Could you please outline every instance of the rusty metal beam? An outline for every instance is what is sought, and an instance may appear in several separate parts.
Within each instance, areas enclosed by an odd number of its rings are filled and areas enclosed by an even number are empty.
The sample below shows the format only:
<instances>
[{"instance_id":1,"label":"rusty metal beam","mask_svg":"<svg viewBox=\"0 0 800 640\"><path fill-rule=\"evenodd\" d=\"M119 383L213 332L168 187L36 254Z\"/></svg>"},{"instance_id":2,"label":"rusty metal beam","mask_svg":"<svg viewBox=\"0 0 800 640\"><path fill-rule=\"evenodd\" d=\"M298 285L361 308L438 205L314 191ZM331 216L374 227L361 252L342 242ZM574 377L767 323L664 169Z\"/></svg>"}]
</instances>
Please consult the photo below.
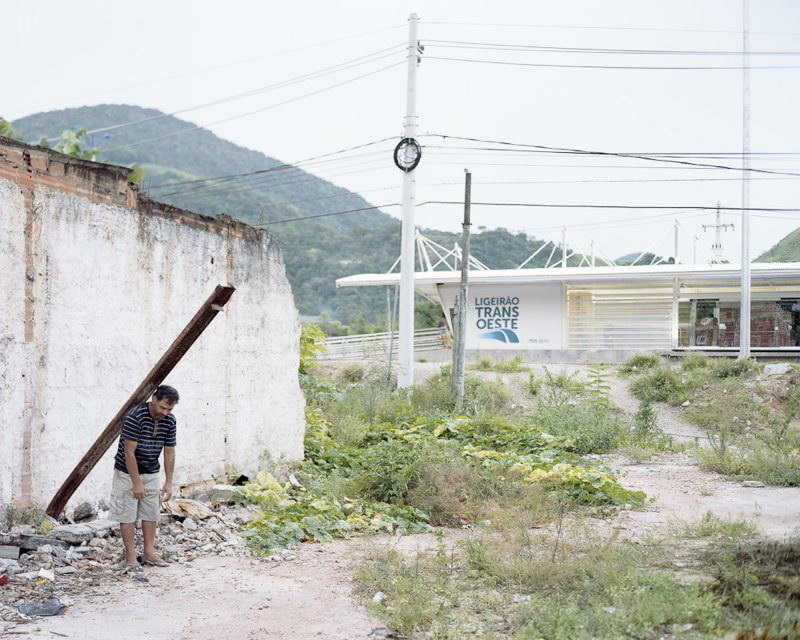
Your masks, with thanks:
<instances>
[{"instance_id":1,"label":"rusty metal beam","mask_svg":"<svg viewBox=\"0 0 800 640\"><path fill-rule=\"evenodd\" d=\"M182 358L208 325L229 300L235 289L230 286L217 286L212 294L204 303L133 394L114 417L67 478L51 500L46 510L47 514L55 518L59 517L68 501L93 468L119 436L122 422L126 413L134 406L148 399Z\"/></svg>"}]
</instances>

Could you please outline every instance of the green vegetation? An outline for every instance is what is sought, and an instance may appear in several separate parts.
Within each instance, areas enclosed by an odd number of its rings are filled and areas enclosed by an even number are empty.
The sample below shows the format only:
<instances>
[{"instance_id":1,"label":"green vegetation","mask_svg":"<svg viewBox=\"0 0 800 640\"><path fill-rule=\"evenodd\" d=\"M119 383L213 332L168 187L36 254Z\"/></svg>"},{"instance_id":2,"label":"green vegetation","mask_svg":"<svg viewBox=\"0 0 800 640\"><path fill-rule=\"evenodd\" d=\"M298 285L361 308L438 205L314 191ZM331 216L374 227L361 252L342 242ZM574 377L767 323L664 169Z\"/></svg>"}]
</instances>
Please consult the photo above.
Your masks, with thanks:
<instances>
[{"instance_id":1,"label":"green vegetation","mask_svg":"<svg viewBox=\"0 0 800 640\"><path fill-rule=\"evenodd\" d=\"M468 364L466 369L472 369L482 371L490 371L498 373L516 373L530 370L529 367L523 364L523 359L521 355L516 355L507 360L503 359L494 361L486 357L479 357L475 364Z\"/></svg>"},{"instance_id":2,"label":"green vegetation","mask_svg":"<svg viewBox=\"0 0 800 640\"><path fill-rule=\"evenodd\" d=\"M800 261L800 229L796 229L789 234L774 246L755 259L754 262L795 262Z\"/></svg>"},{"instance_id":3,"label":"green vegetation","mask_svg":"<svg viewBox=\"0 0 800 640\"><path fill-rule=\"evenodd\" d=\"M460 637L573 640L615 640L628 637L688 639L707 638L796 638L800 636L800 539L769 541L755 537L753 525L738 521L726 521L710 514L667 539L643 544L617 539L618 530L608 536L593 535L578 521L564 518L564 503L552 495L534 512L522 510L482 528L449 547L442 542L435 549L405 556L389 546L377 548L364 560L356 575L361 595L373 613L383 618L394 633L407 637L452 638ZM690 575L682 568L691 565Z\"/></svg>"},{"instance_id":4,"label":"green vegetation","mask_svg":"<svg viewBox=\"0 0 800 640\"><path fill-rule=\"evenodd\" d=\"M663 379L674 380L678 395L689 394L691 408L701 404L700 398L742 412L753 373L748 366L715 370L706 364L671 370L676 379L659 372L663 367L641 369L643 399L630 425L610 403L607 367L593 365L588 375L545 370L542 379L527 375L537 386L532 409L523 410L498 397L499 383L467 376L468 415L454 415L449 366L408 393L396 390L386 369L350 366L333 381L316 380L308 388L306 459L293 469L294 476L282 484L265 473L241 489L240 499L260 504L264 515L246 528L250 545L260 552L306 540L326 541L355 534L430 532L439 537L432 550L404 556L392 542L377 541L357 572L358 591L373 614L382 618L392 634L412 638L618 639L623 638L799 638L798 542L762 542L749 522L724 519L709 513L660 540L621 540L622 528L598 526L597 521L625 505L641 505L646 495L624 489L608 471L594 466L581 456L622 449L644 456L671 448L671 441L658 428L651 389ZM762 447L784 448L794 441L789 424L798 402L791 390L783 400L783 411L753 412L770 430L757 431ZM465 535L445 536L436 526L458 527ZM726 440L726 452L736 451L738 440Z\"/></svg>"},{"instance_id":5,"label":"green vegetation","mask_svg":"<svg viewBox=\"0 0 800 640\"><path fill-rule=\"evenodd\" d=\"M726 628L751 630L749 635L737 636L744 638L763 638L767 640L790 639L800 639L800 538L796 536L781 540L747 539L708 550L703 559L711 566L715 580L709 586L709 592L719 598L724 604L728 618L725 624Z\"/></svg>"},{"instance_id":6,"label":"green vegetation","mask_svg":"<svg viewBox=\"0 0 800 640\"><path fill-rule=\"evenodd\" d=\"M365 600L378 591L384 595L380 602L370 601L371 612L384 618L391 629L405 637L455 638L462 637L568 640L671 637L676 638L705 637L725 619L721 600L705 592L700 585L683 584L672 571L660 568L668 563L668 554L659 548L593 537L579 530L561 529L561 535L536 532L525 519L507 523L495 534L479 532L453 550L442 548L407 558L391 549L377 549L356 574Z\"/></svg>"},{"instance_id":7,"label":"green vegetation","mask_svg":"<svg viewBox=\"0 0 800 640\"><path fill-rule=\"evenodd\" d=\"M628 360L620 369L620 373L626 373L637 372L641 370L652 369L659 366L660 362L660 358L657 354L643 353L637 353Z\"/></svg>"},{"instance_id":8,"label":"green vegetation","mask_svg":"<svg viewBox=\"0 0 800 640\"><path fill-rule=\"evenodd\" d=\"M721 518L710 512L706 512L698 522L686 525L680 533L681 537L686 538L697 538L706 539L713 538L729 540L734 540L749 537L754 537L757 533L757 527L752 523L742 520L726 520Z\"/></svg>"},{"instance_id":9,"label":"green vegetation","mask_svg":"<svg viewBox=\"0 0 800 640\"><path fill-rule=\"evenodd\" d=\"M752 361L721 358L714 360L698 355L684 361L679 370L666 366L645 370L632 381L631 391L643 402L635 418L635 431L641 431L649 419L647 405L656 402L686 405L683 414L686 420L704 429L708 435L709 447L699 449L696 454L701 468L742 480L753 480L776 486L800 486L800 433L795 422L800 404L800 390L795 380L787 381L775 391L755 378L759 369Z\"/></svg>"},{"instance_id":10,"label":"green vegetation","mask_svg":"<svg viewBox=\"0 0 800 640\"><path fill-rule=\"evenodd\" d=\"M605 400L606 386L595 381L585 385L564 374L547 374L548 385L586 397L587 404L575 403L554 392L555 404L544 400L528 415L510 406L508 395L500 383L466 375L463 414L453 414L455 402L449 366L409 393L397 390L385 369L351 366L342 371L336 383L313 378L313 356L319 351L322 334L314 325L305 325L301 338L301 380L308 400L305 460L293 470L299 482L281 484L265 473L242 489L239 498L260 504L264 515L248 527L249 543L260 551L309 539L322 541L359 532L427 530L430 525L454 525L483 521L497 510L514 512L539 500L550 491L573 509L580 505L610 507L643 502L645 494L624 489L611 474L584 462L580 455L612 450L627 429Z\"/></svg>"},{"instance_id":11,"label":"green vegetation","mask_svg":"<svg viewBox=\"0 0 800 640\"><path fill-rule=\"evenodd\" d=\"M0 117L0 136L1 136L17 140L22 139L16 132L12 124L3 118Z\"/></svg>"},{"instance_id":12,"label":"green vegetation","mask_svg":"<svg viewBox=\"0 0 800 640\"><path fill-rule=\"evenodd\" d=\"M0 525L7 530L16 525L32 525L38 528L46 519L46 515L43 509L36 506L24 507L9 503L4 506L3 511L3 518L0 518Z\"/></svg>"}]
</instances>

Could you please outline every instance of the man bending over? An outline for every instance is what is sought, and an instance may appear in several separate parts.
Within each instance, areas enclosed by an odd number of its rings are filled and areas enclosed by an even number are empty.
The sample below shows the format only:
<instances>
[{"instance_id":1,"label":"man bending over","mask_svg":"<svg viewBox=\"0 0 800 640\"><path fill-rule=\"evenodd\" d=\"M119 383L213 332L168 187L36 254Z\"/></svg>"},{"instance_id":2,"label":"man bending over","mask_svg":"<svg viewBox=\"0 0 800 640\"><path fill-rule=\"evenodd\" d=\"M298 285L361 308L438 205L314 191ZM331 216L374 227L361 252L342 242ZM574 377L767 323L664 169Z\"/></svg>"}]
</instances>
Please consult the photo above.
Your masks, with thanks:
<instances>
[{"instance_id":1,"label":"man bending over","mask_svg":"<svg viewBox=\"0 0 800 640\"><path fill-rule=\"evenodd\" d=\"M160 498L166 501L171 498L176 444L176 421L171 412L179 399L179 394L172 386L160 385L148 402L139 404L130 410L125 416L115 460L111 499L110 519L118 521L124 546L126 567L133 568L139 565L135 549L135 525L137 520L141 520L143 543L143 564L166 567L166 562L155 553L155 535L160 513ZM160 469L159 458L163 448L164 454L165 483L160 485Z\"/></svg>"}]
</instances>

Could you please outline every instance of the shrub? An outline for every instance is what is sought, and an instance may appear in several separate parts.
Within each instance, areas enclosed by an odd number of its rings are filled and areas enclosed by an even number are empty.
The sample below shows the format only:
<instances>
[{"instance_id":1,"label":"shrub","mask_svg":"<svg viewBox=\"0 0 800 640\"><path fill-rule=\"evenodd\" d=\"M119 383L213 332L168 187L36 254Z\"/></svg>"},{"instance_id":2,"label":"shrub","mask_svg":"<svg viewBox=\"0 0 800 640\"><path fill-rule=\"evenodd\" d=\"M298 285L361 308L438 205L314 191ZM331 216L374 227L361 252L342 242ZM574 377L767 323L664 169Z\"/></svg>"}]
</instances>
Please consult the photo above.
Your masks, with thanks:
<instances>
[{"instance_id":1,"label":"shrub","mask_svg":"<svg viewBox=\"0 0 800 640\"><path fill-rule=\"evenodd\" d=\"M564 405L556 407L540 404L532 415L535 424L549 434L566 437L568 443L567 450L581 455L591 453L602 453L612 451L618 444L626 428L613 411L602 407L587 405Z\"/></svg>"},{"instance_id":2,"label":"shrub","mask_svg":"<svg viewBox=\"0 0 800 640\"><path fill-rule=\"evenodd\" d=\"M542 386L542 381L536 377L534 373L530 373L526 385L527 390L532 396L536 396L540 393Z\"/></svg>"},{"instance_id":3,"label":"shrub","mask_svg":"<svg viewBox=\"0 0 800 640\"><path fill-rule=\"evenodd\" d=\"M660 358L657 354L645 353L638 353L633 356L623 365L623 369L629 371L637 371L653 369L659 366L660 362Z\"/></svg>"},{"instance_id":4,"label":"shrub","mask_svg":"<svg viewBox=\"0 0 800 640\"><path fill-rule=\"evenodd\" d=\"M711 370L713 375L719 378L740 377L752 372L756 369L756 365L754 361L750 359L739 359L719 358L714 363Z\"/></svg>"},{"instance_id":5,"label":"shrub","mask_svg":"<svg viewBox=\"0 0 800 640\"><path fill-rule=\"evenodd\" d=\"M705 354L697 352L690 352L683 357L681 364L682 369L686 371L691 371L706 368L710 366L710 358Z\"/></svg>"},{"instance_id":6,"label":"shrub","mask_svg":"<svg viewBox=\"0 0 800 640\"><path fill-rule=\"evenodd\" d=\"M631 391L639 400L651 402L679 402L683 397L684 391L680 375L668 368L658 368L635 380L631 386Z\"/></svg>"},{"instance_id":7,"label":"shrub","mask_svg":"<svg viewBox=\"0 0 800 640\"><path fill-rule=\"evenodd\" d=\"M464 403L461 411L466 415L499 414L510 406L510 395L500 381L485 381L473 375L466 375L464 383ZM451 413L455 407L455 395L453 391L452 375L449 367L443 367L439 374L428 379L423 385L415 386L412 396L412 404L415 411L424 415L439 415Z\"/></svg>"},{"instance_id":8,"label":"shrub","mask_svg":"<svg viewBox=\"0 0 800 640\"><path fill-rule=\"evenodd\" d=\"M650 401L644 400L640 402L639 407L633 418L634 436L636 440L641 441L651 440L655 436L661 433L657 423L657 414Z\"/></svg>"},{"instance_id":9,"label":"shrub","mask_svg":"<svg viewBox=\"0 0 800 640\"><path fill-rule=\"evenodd\" d=\"M349 365L342 370L339 375L339 379L348 383L357 383L363 380L366 372L365 372L364 368L358 365Z\"/></svg>"},{"instance_id":10,"label":"shrub","mask_svg":"<svg viewBox=\"0 0 800 640\"><path fill-rule=\"evenodd\" d=\"M700 449L697 454L700 468L733 477L738 480L756 480L772 486L800 486L800 459L795 451L775 451L754 438L748 438L745 443L730 444Z\"/></svg>"},{"instance_id":11,"label":"shrub","mask_svg":"<svg viewBox=\"0 0 800 640\"><path fill-rule=\"evenodd\" d=\"M418 486L425 466L451 467L463 465L458 446L454 443L429 439L413 441L394 439L378 443L363 451L360 459L359 468L353 476L353 484L359 494L376 501L405 504L410 490Z\"/></svg>"}]
</instances>

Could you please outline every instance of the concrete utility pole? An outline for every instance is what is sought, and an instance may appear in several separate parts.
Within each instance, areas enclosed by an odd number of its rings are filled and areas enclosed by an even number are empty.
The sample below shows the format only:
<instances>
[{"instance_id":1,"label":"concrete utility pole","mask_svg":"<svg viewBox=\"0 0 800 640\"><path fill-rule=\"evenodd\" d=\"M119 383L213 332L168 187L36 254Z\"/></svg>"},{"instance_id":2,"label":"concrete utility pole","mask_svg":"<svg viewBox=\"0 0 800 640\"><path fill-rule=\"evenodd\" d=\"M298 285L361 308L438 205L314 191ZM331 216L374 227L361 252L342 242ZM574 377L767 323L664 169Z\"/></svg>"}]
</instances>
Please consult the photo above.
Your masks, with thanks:
<instances>
[{"instance_id":1,"label":"concrete utility pole","mask_svg":"<svg viewBox=\"0 0 800 640\"><path fill-rule=\"evenodd\" d=\"M674 252L673 256L674 264L678 265L679 261L679 222L676 218L674 221Z\"/></svg>"},{"instance_id":2,"label":"concrete utility pole","mask_svg":"<svg viewBox=\"0 0 800 640\"><path fill-rule=\"evenodd\" d=\"M742 222L741 267L740 344L739 359L746 359L750 357L751 327L751 283L749 238L750 216L749 208L750 203L750 91L749 50L749 0L743 0L743 82L742 143Z\"/></svg>"},{"instance_id":3,"label":"concrete utility pole","mask_svg":"<svg viewBox=\"0 0 800 640\"><path fill-rule=\"evenodd\" d=\"M453 386L456 399L456 408L459 409L463 406L464 394L465 343L467 308L468 275L469 269L469 256L471 192L471 173L467 170L465 182L464 219L462 226L462 248L460 288L456 304L457 318L453 354Z\"/></svg>"},{"instance_id":4,"label":"concrete utility pole","mask_svg":"<svg viewBox=\"0 0 800 640\"><path fill-rule=\"evenodd\" d=\"M399 357L398 388L407 388L413 385L414 315L415 229L415 179L414 168L416 164L409 155L415 151L413 145L406 145L402 151L406 157L399 159L408 163L409 168L404 168L402 191L401 273L399 303ZM416 14L411 14L409 20L409 36L407 60L407 88L406 115L404 125L404 141L415 141L417 125L416 100L417 68L419 57L417 30L419 18ZM395 152L395 161L399 160L396 154L401 151L399 147ZM419 153L418 145L415 152Z\"/></svg>"},{"instance_id":5,"label":"concrete utility pole","mask_svg":"<svg viewBox=\"0 0 800 640\"><path fill-rule=\"evenodd\" d=\"M734 224L722 224L721 219L720 202L717 203L716 218L716 225L702 225L703 230L705 231L710 228L715 229L715 241L711 248L712 255L713 257L712 262L717 263L722 263L723 259L723 248L721 238L721 231L728 231L728 226L732 230L734 230Z\"/></svg>"}]
</instances>

